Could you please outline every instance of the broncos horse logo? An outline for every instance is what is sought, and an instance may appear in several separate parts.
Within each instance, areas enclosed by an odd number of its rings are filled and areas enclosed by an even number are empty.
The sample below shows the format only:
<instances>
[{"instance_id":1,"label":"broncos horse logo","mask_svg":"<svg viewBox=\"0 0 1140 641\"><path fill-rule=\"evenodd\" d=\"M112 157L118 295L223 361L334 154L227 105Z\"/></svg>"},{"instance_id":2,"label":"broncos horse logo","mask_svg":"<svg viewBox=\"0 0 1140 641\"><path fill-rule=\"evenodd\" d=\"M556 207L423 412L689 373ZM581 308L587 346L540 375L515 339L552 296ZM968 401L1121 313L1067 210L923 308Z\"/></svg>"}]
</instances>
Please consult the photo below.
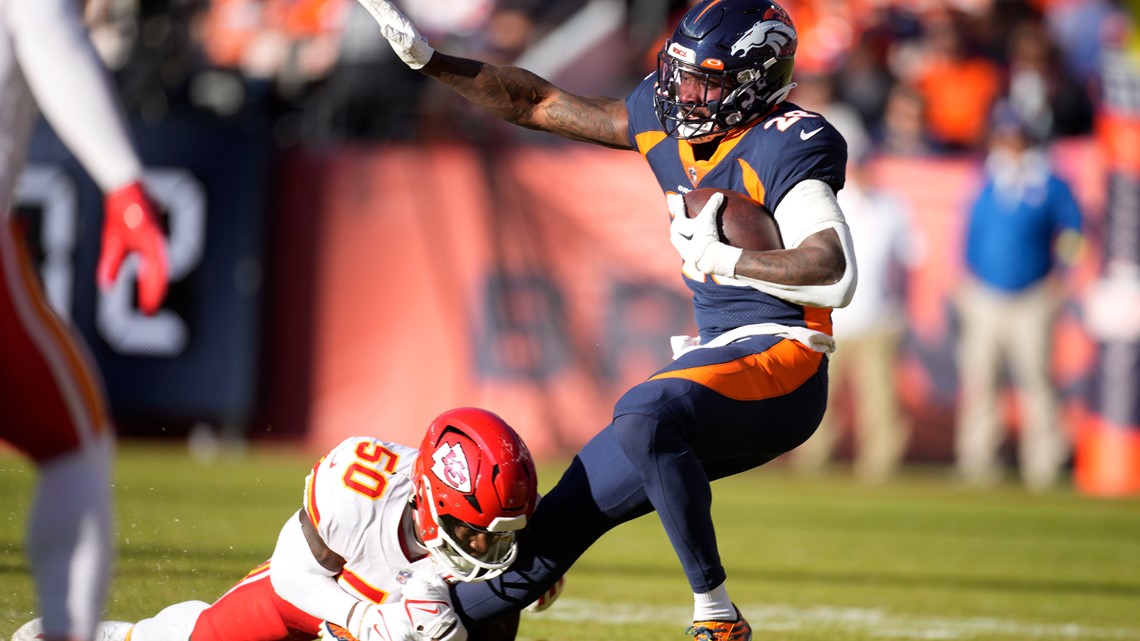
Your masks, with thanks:
<instances>
[{"instance_id":1,"label":"broncos horse logo","mask_svg":"<svg viewBox=\"0 0 1140 641\"><path fill-rule=\"evenodd\" d=\"M747 56L754 49L771 49L773 56L779 56L788 45L796 41L796 32L792 27L778 20L765 20L756 23L733 44L729 54L733 56Z\"/></svg>"}]
</instances>

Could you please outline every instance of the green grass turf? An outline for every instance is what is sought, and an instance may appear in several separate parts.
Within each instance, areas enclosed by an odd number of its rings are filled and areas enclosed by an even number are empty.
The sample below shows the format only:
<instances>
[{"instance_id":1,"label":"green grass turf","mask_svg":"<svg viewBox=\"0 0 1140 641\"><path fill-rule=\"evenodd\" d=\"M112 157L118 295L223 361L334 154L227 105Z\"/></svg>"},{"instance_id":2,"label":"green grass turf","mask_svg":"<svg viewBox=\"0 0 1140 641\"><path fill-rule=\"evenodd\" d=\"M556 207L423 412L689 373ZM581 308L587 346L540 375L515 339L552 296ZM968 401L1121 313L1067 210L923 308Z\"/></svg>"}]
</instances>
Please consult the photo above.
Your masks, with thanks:
<instances>
[{"instance_id":1,"label":"green grass turf","mask_svg":"<svg viewBox=\"0 0 1140 641\"><path fill-rule=\"evenodd\" d=\"M872 639L974 639L992 641L1099 639L1140 640L1140 500L1096 500L1064 490L1034 496L1011 484L986 491L967 491L955 486L943 470L908 470L900 480L881 488L859 487L840 471L811 481L796 478L778 463L714 484L716 522L731 594L754 626L756 640L833 641ZM115 486L119 557L108 609L109 618L136 620L183 599L213 600L271 553L279 526L299 505L303 478L316 458L287 448L259 448L206 463L193 461L182 446L122 443L117 461ZM655 517L650 516L620 527L603 538L570 572L564 597L547 613L524 615L519 638L558 641L684 640L683 629L691 613L691 597L679 565ZM33 476L29 465L7 453L0 458L0 640L33 615L34 603L21 543ZM544 489L557 480L561 464L540 465Z\"/></svg>"}]
</instances>

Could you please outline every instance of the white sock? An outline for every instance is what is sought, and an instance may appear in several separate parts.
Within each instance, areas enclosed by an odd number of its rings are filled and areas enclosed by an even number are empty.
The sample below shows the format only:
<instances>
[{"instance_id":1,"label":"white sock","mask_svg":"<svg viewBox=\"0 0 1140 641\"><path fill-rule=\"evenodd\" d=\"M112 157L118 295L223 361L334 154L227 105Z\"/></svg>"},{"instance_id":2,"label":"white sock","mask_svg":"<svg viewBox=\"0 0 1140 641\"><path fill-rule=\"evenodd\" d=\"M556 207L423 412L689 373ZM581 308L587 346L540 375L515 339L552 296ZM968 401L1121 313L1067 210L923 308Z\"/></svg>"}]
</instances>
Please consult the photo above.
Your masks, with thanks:
<instances>
[{"instance_id":1,"label":"white sock","mask_svg":"<svg viewBox=\"0 0 1140 641\"><path fill-rule=\"evenodd\" d=\"M36 492L28 522L26 547L42 614L44 637L90 639L104 607L113 553L111 511L110 473L113 442L110 436L106 436L93 445L50 461L39 467Z\"/></svg>"},{"instance_id":2,"label":"white sock","mask_svg":"<svg viewBox=\"0 0 1140 641\"><path fill-rule=\"evenodd\" d=\"M169 606L151 618L142 620L136 623L131 633L131 641L189 641L192 632L199 616L210 605L202 601L189 601Z\"/></svg>"},{"instance_id":3,"label":"white sock","mask_svg":"<svg viewBox=\"0 0 1140 641\"><path fill-rule=\"evenodd\" d=\"M735 621L738 617L738 613L729 596L724 582L709 592L701 593L694 593L694 621Z\"/></svg>"}]
</instances>

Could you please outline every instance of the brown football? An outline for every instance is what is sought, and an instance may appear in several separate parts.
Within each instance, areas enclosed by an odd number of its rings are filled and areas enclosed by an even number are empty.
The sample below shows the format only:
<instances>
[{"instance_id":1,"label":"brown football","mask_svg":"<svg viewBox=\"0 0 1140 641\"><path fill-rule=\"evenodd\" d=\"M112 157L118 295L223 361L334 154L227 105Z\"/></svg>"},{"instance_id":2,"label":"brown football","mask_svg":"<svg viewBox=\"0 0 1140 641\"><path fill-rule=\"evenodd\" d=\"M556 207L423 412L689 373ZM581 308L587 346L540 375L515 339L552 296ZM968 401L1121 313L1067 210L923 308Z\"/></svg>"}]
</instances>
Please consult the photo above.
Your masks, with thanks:
<instances>
[{"instance_id":1,"label":"brown football","mask_svg":"<svg viewBox=\"0 0 1140 641\"><path fill-rule=\"evenodd\" d=\"M698 215L711 195L718 192L725 194L725 202L717 219L722 242L744 249L762 251L780 249L784 248L778 226L771 212L763 205L738 192L711 188L699 188L684 194L687 215L691 218Z\"/></svg>"}]
</instances>

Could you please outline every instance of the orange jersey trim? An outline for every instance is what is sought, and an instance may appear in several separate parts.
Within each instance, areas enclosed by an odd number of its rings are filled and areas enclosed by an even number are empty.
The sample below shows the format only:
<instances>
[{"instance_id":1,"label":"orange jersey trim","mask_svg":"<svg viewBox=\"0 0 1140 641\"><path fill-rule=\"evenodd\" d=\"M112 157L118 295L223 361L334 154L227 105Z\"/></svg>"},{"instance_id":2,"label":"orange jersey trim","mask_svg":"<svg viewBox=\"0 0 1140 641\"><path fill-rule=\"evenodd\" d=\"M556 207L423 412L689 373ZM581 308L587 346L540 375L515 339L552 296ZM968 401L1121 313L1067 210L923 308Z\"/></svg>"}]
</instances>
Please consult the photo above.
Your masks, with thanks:
<instances>
[{"instance_id":1,"label":"orange jersey trim","mask_svg":"<svg viewBox=\"0 0 1140 641\"><path fill-rule=\"evenodd\" d=\"M314 527L318 526L320 522L320 515L316 499L315 489L317 469L325 458L323 456L314 466L312 471L307 480L306 485L305 508L307 515Z\"/></svg>"},{"instance_id":2,"label":"orange jersey trim","mask_svg":"<svg viewBox=\"0 0 1140 641\"><path fill-rule=\"evenodd\" d=\"M804 306L805 318L805 323L807 328L825 333L830 336L833 335L833 328L831 315L832 309Z\"/></svg>"},{"instance_id":3,"label":"orange jersey trim","mask_svg":"<svg viewBox=\"0 0 1140 641\"><path fill-rule=\"evenodd\" d=\"M662 131L647 131L636 135L635 138L639 153L643 156L647 155L651 149L664 140L668 136Z\"/></svg>"},{"instance_id":4,"label":"orange jersey trim","mask_svg":"<svg viewBox=\"0 0 1140 641\"><path fill-rule=\"evenodd\" d=\"M668 378L680 378L698 383L734 400L751 401L776 397L792 392L818 371L824 355L790 339L784 339L766 351L723 363L669 371L654 376L649 380L658 380Z\"/></svg>"},{"instance_id":5,"label":"orange jersey trim","mask_svg":"<svg viewBox=\"0 0 1140 641\"><path fill-rule=\"evenodd\" d=\"M680 162L685 169L693 186L697 187L704 176L708 173L730 154L743 138L760 120L758 119L745 126L726 133L719 143L712 157L707 160L696 161L691 143L684 140L678 140L678 150Z\"/></svg>"},{"instance_id":6,"label":"orange jersey trim","mask_svg":"<svg viewBox=\"0 0 1140 641\"><path fill-rule=\"evenodd\" d=\"M753 200L759 203L763 204L766 193L766 189L759 177L757 172L743 159L738 159L738 163L741 169L744 186L748 196Z\"/></svg>"},{"instance_id":7,"label":"orange jersey trim","mask_svg":"<svg viewBox=\"0 0 1140 641\"><path fill-rule=\"evenodd\" d=\"M341 572L341 578L355 589L362 595L373 603L380 604L384 602L388 596L387 592L369 584L360 577L349 570L346 569Z\"/></svg>"}]
</instances>

